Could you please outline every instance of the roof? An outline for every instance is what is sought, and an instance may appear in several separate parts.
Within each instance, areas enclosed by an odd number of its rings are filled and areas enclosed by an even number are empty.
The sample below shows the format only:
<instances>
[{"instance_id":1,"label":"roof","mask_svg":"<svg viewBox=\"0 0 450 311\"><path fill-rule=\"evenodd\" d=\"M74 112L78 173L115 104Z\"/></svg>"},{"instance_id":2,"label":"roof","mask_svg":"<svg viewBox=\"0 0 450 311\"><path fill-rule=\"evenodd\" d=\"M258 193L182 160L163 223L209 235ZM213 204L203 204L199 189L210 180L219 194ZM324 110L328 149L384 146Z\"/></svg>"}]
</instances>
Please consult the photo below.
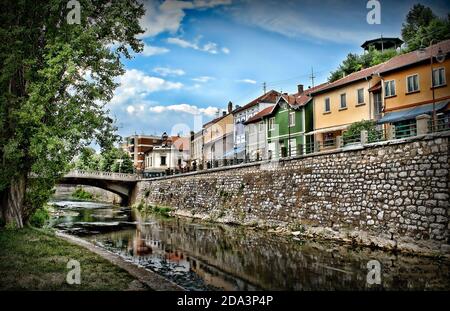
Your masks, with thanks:
<instances>
[{"instance_id":1,"label":"roof","mask_svg":"<svg viewBox=\"0 0 450 311\"><path fill-rule=\"evenodd\" d=\"M271 115L276 105L273 105L262 110L258 113L252 117L248 119L245 123L245 124L249 124L257 122L261 120L265 117Z\"/></svg>"},{"instance_id":2,"label":"roof","mask_svg":"<svg viewBox=\"0 0 450 311\"><path fill-rule=\"evenodd\" d=\"M228 113L224 115L223 115L212 120L204 124L203 127L204 128L208 125L216 123L226 117L230 115L232 113Z\"/></svg>"},{"instance_id":3,"label":"roof","mask_svg":"<svg viewBox=\"0 0 450 311\"><path fill-rule=\"evenodd\" d=\"M190 148L190 137L171 136L170 139L171 140L173 145L179 150L189 150Z\"/></svg>"},{"instance_id":4,"label":"roof","mask_svg":"<svg viewBox=\"0 0 450 311\"><path fill-rule=\"evenodd\" d=\"M268 103L276 103L277 100L280 95L280 93L274 90L270 90L270 91L260 96L249 103L241 107L237 108L233 111L233 113L237 113L241 111L245 110L254 106L261 102Z\"/></svg>"},{"instance_id":5,"label":"roof","mask_svg":"<svg viewBox=\"0 0 450 311\"><path fill-rule=\"evenodd\" d=\"M450 52L450 39L448 40L442 41L432 46L425 49L423 53L418 50L414 51L394 57L385 63L379 68L377 72L384 73L395 70L418 63L430 60L431 51L434 55L438 53L439 49L447 56Z\"/></svg>"},{"instance_id":6,"label":"roof","mask_svg":"<svg viewBox=\"0 0 450 311\"><path fill-rule=\"evenodd\" d=\"M312 92L312 95L319 94L323 92L350 84L361 80L367 78L371 76L381 68L385 63L383 63L355 72L350 74L340 79L333 82L329 83L325 86L317 90Z\"/></svg>"},{"instance_id":7,"label":"roof","mask_svg":"<svg viewBox=\"0 0 450 311\"><path fill-rule=\"evenodd\" d=\"M436 54L439 47L446 56L450 53L450 39L448 40L442 41L432 46L425 49L424 53L420 53L418 50L396 56L385 62L350 74L345 77L333 82L318 90L312 92L312 95L319 94L326 91L337 88L356 82L369 77L375 74L382 74L408 66L429 60L431 51Z\"/></svg>"},{"instance_id":8,"label":"roof","mask_svg":"<svg viewBox=\"0 0 450 311\"><path fill-rule=\"evenodd\" d=\"M382 38L378 38L366 41L360 46L365 49L370 46L373 45L381 45L381 42L383 42L383 45L386 45L386 49L397 45L401 45L403 42L401 39L397 38L388 38L380 37Z\"/></svg>"}]
</instances>

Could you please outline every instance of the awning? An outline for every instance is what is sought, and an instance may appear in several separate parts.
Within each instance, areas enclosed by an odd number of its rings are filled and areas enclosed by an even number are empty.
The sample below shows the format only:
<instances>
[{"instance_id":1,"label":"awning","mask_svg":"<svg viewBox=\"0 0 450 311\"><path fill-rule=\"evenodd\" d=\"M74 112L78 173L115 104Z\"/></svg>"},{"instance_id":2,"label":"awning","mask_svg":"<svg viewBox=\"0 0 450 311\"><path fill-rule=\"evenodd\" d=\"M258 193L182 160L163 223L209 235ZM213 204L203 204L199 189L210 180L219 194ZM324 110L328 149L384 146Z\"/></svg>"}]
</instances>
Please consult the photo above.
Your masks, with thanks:
<instances>
[{"instance_id":1,"label":"awning","mask_svg":"<svg viewBox=\"0 0 450 311\"><path fill-rule=\"evenodd\" d=\"M379 82L375 84L375 85L368 89L369 92L375 92L380 91L382 87L381 86L381 81L379 81Z\"/></svg>"},{"instance_id":2,"label":"awning","mask_svg":"<svg viewBox=\"0 0 450 311\"><path fill-rule=\"evenodd\" d=\"M425 104L427 105L422 105L414 107L409 109L405 109L398 111L387 113L379 120L377 122L378 124L398 122L400 121L412 119L422 114L428 114L432 113L433 109L433 104ZM444 101L435 104L435 110L438 111L444 109L450 101Z\"/></svg>"},{"instance_id":3,"label":"awning","mask_svg":"<svg viewBox=\"0 0 450 311\"><path fill-rule=\"evenodd\" d=\"M309 135L313 134L324 133L332 132L346 129L350 124L346 124L348 125L344 125L332 127L318 129L314 131L306 133L305 135L309 134Z\"/></svg>"}]
</instances>

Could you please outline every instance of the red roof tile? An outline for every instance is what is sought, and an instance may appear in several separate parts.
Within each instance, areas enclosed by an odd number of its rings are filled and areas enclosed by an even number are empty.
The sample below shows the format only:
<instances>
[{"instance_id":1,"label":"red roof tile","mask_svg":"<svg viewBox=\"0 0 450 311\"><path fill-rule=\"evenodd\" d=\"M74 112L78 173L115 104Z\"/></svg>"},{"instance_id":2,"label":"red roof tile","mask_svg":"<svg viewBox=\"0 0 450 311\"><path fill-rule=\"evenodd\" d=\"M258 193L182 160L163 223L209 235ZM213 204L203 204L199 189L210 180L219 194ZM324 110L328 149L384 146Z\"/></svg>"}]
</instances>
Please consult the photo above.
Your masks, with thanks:
<instances>
[{"instance_id":1,"label":"red roof tile","mask_svg":"<svg viewBox=\"0 0 450 311\"><path fill-rule=\"evenodd\" d=\"M275 103L279 97L280 93L274 90L270 90L270 91L260 96L249 103L241 107L237 108L232 113L236 113L241 111L252 107L261 102L268 103Z\"/></svg>"},{"instance_id":2,"label":"red roof tile","mask_svg":"<svg viewBox=\"0 0 450 311\"><path fill-rule=\"evenodd\" d=\"M417 50L404 54L394 57L385 63L379 68L377 72L381 73L385 73L394 70L420 62L429 61L430 59L431 51L435 55L438 53L439 49L446 55L450 52L450 39L448 40L442 41L432 46L425 49L423 53Z\"/></svg>"},{"instance_id":3,"label":"red roof tile","mask_svg":"<svg viewBox=\"0 0 450 311\"><path fill-rule=\"evenodd\" d=\"M276 105L273 105L262 110L258 113L252 117L248 119L245 123L245 124L249 124L257 122L261 120L265 117L271 115Z\"/></svg>"}]
</instances>

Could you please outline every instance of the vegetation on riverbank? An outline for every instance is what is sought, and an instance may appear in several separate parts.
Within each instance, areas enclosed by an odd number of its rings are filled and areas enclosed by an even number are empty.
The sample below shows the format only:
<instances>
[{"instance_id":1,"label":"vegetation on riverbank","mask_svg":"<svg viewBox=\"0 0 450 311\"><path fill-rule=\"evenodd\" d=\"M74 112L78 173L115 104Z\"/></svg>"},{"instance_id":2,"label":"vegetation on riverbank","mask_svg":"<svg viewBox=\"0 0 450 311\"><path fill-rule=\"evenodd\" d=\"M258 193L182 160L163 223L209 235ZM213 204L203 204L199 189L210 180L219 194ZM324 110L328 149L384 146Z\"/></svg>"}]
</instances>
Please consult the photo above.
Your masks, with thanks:
<instances>
[{"instance_id":1,"label":"vegetation on riverbank","mask_svg":"<svg viewBox=\"0 0 450 311\"><path fill-rule=\"evenodd\" d=\"M74 198L82 200L96 200L95 195L83 189L83 187L77 187L76 190L70 195Z\"/></svg>"},{"instance_id":2,"label":"vegetation on riverbank","mask_svg":"<svg viewBox=\"0 0 450 311\"><path fill-rule=\"evenodd\" d=\"M97 255L79 246L74 245L55 236L50 232L39 231L31 228L25 228L21 230L12 230L0 229L0 276L0 290L127 290L144 289L143 285L126 272ZM67 274L71 269L67 269L67 263L73 259L79 261L81 266L81 285L69 285L66 281Z\"/></svg>"},{"instance_id":3,"label":"vegetation on riverbank","mask_svg":"<svg viewBox=\"0 0 450 311\"><path fill-rule=\"evenodd\" d=\"M147 213L156 214L165 217L170 217L171 215L172 210L170 207L157 205L148 205L141 201L140 203L134 206L133 207L142 213Z\"/></svg>"}]
</instances>

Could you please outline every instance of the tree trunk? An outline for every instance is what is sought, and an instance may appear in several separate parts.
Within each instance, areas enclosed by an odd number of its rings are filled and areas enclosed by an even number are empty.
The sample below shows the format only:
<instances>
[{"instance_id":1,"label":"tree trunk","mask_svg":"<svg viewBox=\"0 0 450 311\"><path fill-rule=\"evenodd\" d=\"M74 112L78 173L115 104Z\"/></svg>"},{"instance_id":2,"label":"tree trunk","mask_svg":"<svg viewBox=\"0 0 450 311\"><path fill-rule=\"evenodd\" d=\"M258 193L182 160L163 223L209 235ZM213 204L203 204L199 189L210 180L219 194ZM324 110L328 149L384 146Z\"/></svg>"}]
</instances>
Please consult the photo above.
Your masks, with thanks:
<instances>
[{"instance_id":1,"label":"tree trunk","mask_svg":"<svg viewBox=\"0 0 450 311\"><path fill-rule=\"evenodd\" d=\"M2 213L2 217L6 225L7 224L14 224L18 228L23 228L23 205L25 196L26 186L26 179L24 176L20 176L12 180L10 186L1 193Z\"/></svg>"}]
</instances>

